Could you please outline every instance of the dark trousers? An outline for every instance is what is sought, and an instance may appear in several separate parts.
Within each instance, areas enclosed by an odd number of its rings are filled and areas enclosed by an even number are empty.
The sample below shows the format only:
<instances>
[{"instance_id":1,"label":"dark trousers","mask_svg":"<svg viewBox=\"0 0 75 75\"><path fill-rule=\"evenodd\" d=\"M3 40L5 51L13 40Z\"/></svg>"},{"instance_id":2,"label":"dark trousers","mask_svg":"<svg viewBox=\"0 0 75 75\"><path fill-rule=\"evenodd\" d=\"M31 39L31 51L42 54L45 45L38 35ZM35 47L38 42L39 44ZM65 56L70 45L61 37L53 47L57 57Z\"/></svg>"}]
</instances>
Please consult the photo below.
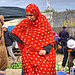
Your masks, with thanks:
<instances>
[{"instance_id":1,"label":"dark trousers","mask_svg":"<svg viewBox=\"0 0 75 75\"><path fill-rule=\"evenodd\" d=\"M67 52L67 42L63 42L63 40L61 43L63 54L65 54L65 49Z\"/></svg>"},{"instance_id":2,"label":"dark trousers","mask_svg":"<svg viewBox=\"0 0 75 75\"><path fill-rule=\"evenodd\" d=\"M62 66L65 66L68 58L68 51L66 49L64 52L64 56L62 64Z\"/></svg>"}]
</instances>

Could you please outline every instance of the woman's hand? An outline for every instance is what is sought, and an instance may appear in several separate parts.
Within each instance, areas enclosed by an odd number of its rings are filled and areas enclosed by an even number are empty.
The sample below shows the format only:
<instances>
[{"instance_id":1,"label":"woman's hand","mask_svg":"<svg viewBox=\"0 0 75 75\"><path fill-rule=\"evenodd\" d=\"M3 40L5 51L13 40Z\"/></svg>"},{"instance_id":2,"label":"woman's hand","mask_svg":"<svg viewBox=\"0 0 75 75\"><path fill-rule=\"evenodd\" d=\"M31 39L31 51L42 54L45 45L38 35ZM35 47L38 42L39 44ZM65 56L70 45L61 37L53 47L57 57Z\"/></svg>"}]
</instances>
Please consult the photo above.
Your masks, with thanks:
<instances>
[{"instance_id":1,"label":"woman's hand","mask_svg":"<svg viewBox=\"0 0 75 75\"><path fill-rule=\"evenodd\" d=\"M46 54L46 50L40 50L39 55L45 55Z\"/></svg>"}]
</instances>

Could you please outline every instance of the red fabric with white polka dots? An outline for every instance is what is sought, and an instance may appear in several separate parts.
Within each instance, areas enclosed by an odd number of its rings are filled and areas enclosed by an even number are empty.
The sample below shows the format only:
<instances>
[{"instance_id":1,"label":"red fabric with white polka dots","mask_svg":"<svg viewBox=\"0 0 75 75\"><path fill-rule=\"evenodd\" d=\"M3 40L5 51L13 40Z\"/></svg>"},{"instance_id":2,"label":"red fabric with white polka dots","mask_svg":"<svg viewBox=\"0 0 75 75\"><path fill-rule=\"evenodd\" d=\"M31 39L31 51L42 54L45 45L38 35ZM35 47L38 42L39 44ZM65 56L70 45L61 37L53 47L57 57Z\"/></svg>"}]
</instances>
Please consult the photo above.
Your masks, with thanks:
<instances>
[{"instance_id":1,"label":"red fabric with white polka dots","mask_svg":"<svg viewBox=\"0 0 75 75\"><path fill-rule=\"evenodd\" d=\"M18 36L23 41L22 45L21 43L18 43L18 45L21 51L22 55L22 60L23 68L25 71L25 73L27 73L26 69L30 69L28 67L28 63L30 67L30 63L32 66L37 66L38 64L38 66L44 63L44 62L49 63L48 67L53 64L54 66L54 67L53 71L56 71L55 70L55 61L56 59L54 47L52 48L49 54L44 56L40 56L39 53L40 50L44 48L44 46L49 45L47 44L52 44L54 46L54 39L52 30L51 26L45 16L41 14L37 6L33 4L31 4L27 6L25 10L25 12L29 12L35 16L36 18L37 19L33 22L31 22L26 18L24 19L17 25L12 29L12 33ZM52 75L56 75L56 72L53 72L52 73L52 74L50 73L52 72L49 72L50 74L47 75ZM30 70L27 71L30 72Z\"/></svg>"}]
</instances>

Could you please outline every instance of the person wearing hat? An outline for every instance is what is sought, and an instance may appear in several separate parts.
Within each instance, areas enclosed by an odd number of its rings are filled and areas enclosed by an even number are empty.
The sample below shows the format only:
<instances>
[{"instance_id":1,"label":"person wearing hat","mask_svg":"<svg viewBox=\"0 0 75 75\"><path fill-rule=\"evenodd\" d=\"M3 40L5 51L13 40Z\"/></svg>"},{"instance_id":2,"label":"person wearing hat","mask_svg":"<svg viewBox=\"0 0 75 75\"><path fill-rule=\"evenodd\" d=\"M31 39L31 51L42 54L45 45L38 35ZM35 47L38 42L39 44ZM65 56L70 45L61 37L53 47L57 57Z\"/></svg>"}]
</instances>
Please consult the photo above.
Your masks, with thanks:
<instances>
[{"instance_id":1,"label":"person wearing hat","mask_svg":"<svg viewBox=\"0 0 75 75\"><path fill-rule=\"evenodd\" d=\"M75 58L75 38L73 39L71 39L67 41L67 46L69 49L68 50L70 53L68 60L68 63L69 71L70 73L70 68L73 67L74 64L73 61Z\"/></svg>"},{"instance_id":2,"label":"person wearing hat","mask_svg":"<svg viewBox=\"0 0 75 75\"><path fill-rule=\"evenodd\" d=\"M17 63L16 58L12 50L12 45L14 41L10 36L11 31L10 33L8 30L8 26L7 25L3 25L2 27L4 32L4 36L5 44L8 54L12 57L13 61L13 63L11 64L13 64Z\"/></svg>"},{"instance_id":3,"label":"person wearing hat","mask_svg":"<svg viewBox=\"0 0 75 75\"><path fill-rule=\"evenodd\" d=\"M69 72L70 74L70 68L73 67L74 63L73 65L73 61L75 58L75 38L71 37L69 37L67 43L67 48L68 46L67 52L71 52L69 54L69 58L67 55L68 60L68 64ZM64 66L62 66L61 71L64 71L64 67L65 67L67 61L64 59L63 62L65 62ZM65 58L65 57L64 56L64 58Z\"/></svg>"}]
</instances>

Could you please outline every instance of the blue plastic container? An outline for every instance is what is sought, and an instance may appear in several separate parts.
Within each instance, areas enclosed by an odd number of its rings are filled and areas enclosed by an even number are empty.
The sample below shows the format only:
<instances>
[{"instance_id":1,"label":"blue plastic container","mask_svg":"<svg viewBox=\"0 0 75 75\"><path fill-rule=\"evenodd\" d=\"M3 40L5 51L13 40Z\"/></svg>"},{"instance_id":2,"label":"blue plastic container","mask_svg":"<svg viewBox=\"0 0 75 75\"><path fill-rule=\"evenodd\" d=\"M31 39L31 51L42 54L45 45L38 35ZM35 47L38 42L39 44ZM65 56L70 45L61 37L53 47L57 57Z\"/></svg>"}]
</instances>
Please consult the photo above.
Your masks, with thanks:
<instances>
[{"instance_id":1,"label":"blue plastic container","mask_svg":"<svg viewBox=\"0 0 75 75\"><path fill-rule=\"evenodd\" d=\"M2 73L0 73L0 75L5 75Z\"/></svg>"},{"instance_id":2,"label":"blue plastic container","mask_svg":"<svg viewBox=\"0 0 75 75\"><path fill-rule=\"evenodd\" d=\"M59 71L58 70L57 75L67 75L67 73Z\"/></svg>"}]
</instances>

